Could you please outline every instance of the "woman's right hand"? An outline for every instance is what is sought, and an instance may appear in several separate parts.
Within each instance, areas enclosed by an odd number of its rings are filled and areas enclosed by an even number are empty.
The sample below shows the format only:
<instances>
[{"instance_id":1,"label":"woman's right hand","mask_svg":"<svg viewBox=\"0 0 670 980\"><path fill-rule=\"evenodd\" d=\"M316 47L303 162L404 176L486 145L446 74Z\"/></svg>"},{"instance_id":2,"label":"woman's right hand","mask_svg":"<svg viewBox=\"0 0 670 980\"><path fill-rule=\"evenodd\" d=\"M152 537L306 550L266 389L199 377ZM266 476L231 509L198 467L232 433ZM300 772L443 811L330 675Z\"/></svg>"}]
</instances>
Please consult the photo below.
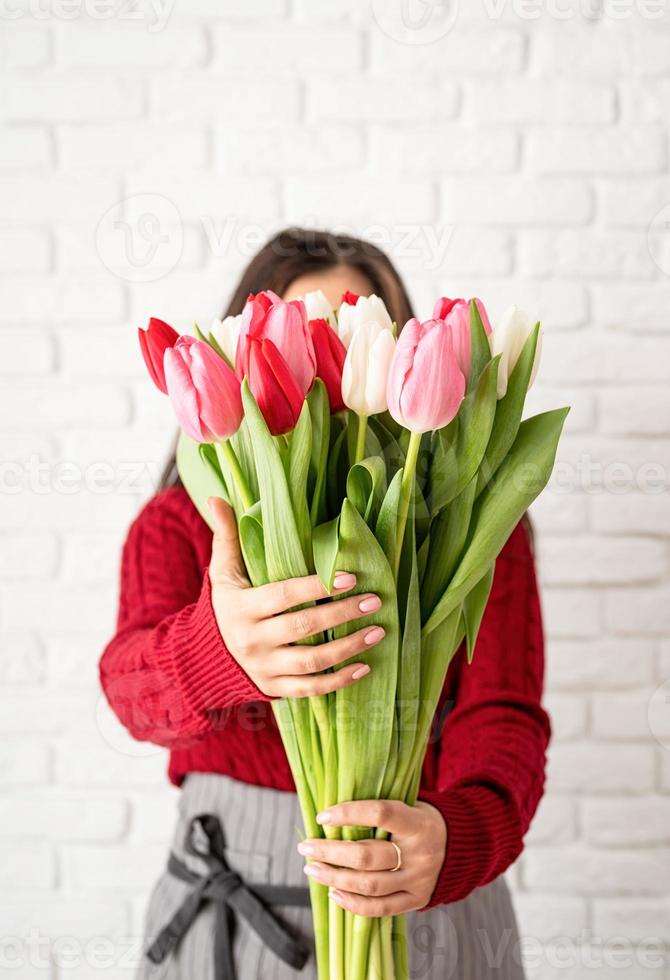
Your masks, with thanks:
<instances>
[{"instance_id":1,"label":"woman's right hand","mask_svg":"<svg viewBox=\"0 0 670 980\"><path fill-rule=\"evenodd\" d=\"M240 548L236 521L232 508L221 498L210 498L209 504L215 526L209 572L213 609L222 638L232 656L265 695L275 697L304 697L328 693L356 682L370 672L367 664L354 662L331 673L322 673L325 669L342 663L380 642L385 634L381 627L370 624L348 636L316 645L293 645L323 631L369 615L381 607L381 600L374 594L360 594L301 609L294 608L329 596L317 575L291 579L254 588L248 579ZM356 585L355 574L340 572L335 575L333 595L345 594Z\"/></svg>"}]
</instances>

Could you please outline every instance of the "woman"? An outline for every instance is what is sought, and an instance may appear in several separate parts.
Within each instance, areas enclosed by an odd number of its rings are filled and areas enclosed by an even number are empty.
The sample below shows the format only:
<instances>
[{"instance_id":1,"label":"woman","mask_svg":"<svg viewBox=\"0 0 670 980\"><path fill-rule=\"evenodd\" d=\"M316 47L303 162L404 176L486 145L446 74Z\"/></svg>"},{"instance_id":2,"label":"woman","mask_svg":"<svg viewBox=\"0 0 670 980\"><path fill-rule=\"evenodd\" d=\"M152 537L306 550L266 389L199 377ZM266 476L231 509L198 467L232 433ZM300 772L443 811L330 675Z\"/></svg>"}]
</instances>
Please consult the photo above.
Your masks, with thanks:
<instances>
[{"instance_id":1,"label":"woman","mask_svg":"<svg viewBox=\"0 0 670 980\"><path fill-rule=\"evenodd\" d=\"M147 920L147 952L139 976L216 980L232 971L245 980L316 976L312 956L301 971L300 941L310 937L310 916L305 904L305 872L331 887L331 899L364 916L407 912L412 976L515 980L523 977L514 915L502 874L517 856L542 793L549 724L541 705L544 642L529 530L520 523L500 555L472 666L459 653L450 668L424 767L419 801L414 808L394 801L343 803L322 814L324 824L384 826L393 841L298 841L299 811L289 767L268 701L277 696L304 696L359 682L365 671L356 662L331 674L312 671L352 658L384 635L374 625L323 647L307 664L291 643L332 624L369 616L381 605L376 595L346 597L356 578L344 573L335 580L339 599L297 614L290 609L323 595L316 576L252 589L241 560L234 517L224 501L213 501L214 539L176 478L173 462L162 489L134 522L124 549L118 630L101 659L101 681L113 709L135 737L170 749L169 778L183 789L170 866L152 894ZM248 294L270 288L288 300L320 288L335 308L345 290L379 295L400 325L412 315L405 288L387 257L372 245L349 237L291 229L275 236L248 265L227 311L239 314ZM272 906L274 927L249 915L247 883Z\"/></svg>"}]
</instances>

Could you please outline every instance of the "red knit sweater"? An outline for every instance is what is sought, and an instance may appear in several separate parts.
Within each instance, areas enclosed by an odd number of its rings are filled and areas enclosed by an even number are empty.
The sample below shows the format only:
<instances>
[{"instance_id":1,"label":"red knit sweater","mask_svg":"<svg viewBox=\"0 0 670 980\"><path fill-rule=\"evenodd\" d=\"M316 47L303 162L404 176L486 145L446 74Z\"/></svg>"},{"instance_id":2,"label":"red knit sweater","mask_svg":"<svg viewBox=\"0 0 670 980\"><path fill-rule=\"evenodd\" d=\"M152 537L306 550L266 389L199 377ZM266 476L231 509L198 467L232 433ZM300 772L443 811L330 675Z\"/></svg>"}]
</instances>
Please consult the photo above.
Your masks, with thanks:
<instances>
[{"instance_id":1,"label":"red knit sweater","mask_svg":"<svg viewBox=\"0 0 670 980\"><path fill-rule=\"evenodd\" d=\"M112 708L134 737L170 748L169 778L178 785L189 772L218 772L249 783L286 790L295 788L269 703L225 647L213 615L207 571L213 537L182 488L171 488L156 495L132 525L123 553L118 631L101 657L101 682ZM501 874L521 852L523 838L542 794L549 721L540 704L543 670L543 641L541 615L530 543L524 525L518 525L498 560L492 593L481 627L474 663L468 665L461 651L451 665L423 772L420 797L439 809L447 824L447 851L431 906L457 900Z\"/></svg>"}]
</instances>

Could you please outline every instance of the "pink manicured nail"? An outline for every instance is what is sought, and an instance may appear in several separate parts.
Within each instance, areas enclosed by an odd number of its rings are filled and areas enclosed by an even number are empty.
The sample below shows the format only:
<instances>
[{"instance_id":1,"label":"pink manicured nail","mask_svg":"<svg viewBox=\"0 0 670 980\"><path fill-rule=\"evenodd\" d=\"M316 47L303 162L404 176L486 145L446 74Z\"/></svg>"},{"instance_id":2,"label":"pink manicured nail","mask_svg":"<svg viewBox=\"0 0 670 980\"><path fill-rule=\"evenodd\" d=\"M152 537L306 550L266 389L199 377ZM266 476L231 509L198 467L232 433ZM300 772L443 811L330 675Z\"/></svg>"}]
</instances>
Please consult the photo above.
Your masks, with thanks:
<instances>
[{"instance_id":1,"label":"pink manicured nail","mask_svg":"<svg viewBox=\"0 0 670 980\"><path fill-rule=\"evenodd\" d=\"M370 668L368 665L362 664L352 673L352 679L357 680L368 674L370 672ZM366 640L367 643L367 637Z\"/></svg>"},{"instance_id":2,"label":"pink manicured nail","mask_svg":"<svg viewBox=\"0 0 670 980\"><path fill-rule=\"evenodd\" d=\"M314 849L312 845L305 841L298 843L297 849L300 854L304 856L310 856L314 853Z\"/></svg>"},{"instance_id":3,"label":"pink manicured nail","mask_svg":"<svg viewBox=\"0 0 670 980\"><path fill-rule=\"evenodd\" d=\"M330 898L338 904L343 905L344 900L342 895L336 891L331 889L328 894Z\"/></svg>"},{"instance_id":4,"label":"pink manicured nail","mask_svg":"<svg viewBox=\"0 0 670 980\"><path fill-rule=\"evenodd\" d=\"M304 874L316 880L320 880L321 876L321 868L312 864L306 864L303 869Z\"/></svg>"},{"instance_id":5,"label":"pink manicured nail","mask_svg":"<svg viewBox=\"0 0 670 980\"><path fill-rule=\"evenodd\" d=\"M333 583L334 588L340 590L347 590L353 588L356 583L356 577L354 574L346 572L338 572L335 576Z\"/></svg>"},{"instance_id":6,"label":"pink manicured nail","mask_svg":"<svg viewBox=\"0 0 670 980\"><path fill-rule=\"evenodd\" d=\"M375 595L365 597L359 603L359 609L361 612L368 613L378 610L382 604L380 598Z\"/></svg>"},{"instance_id":7,"label":"pink manicured nail","mask_svg":"<svg viewBox=\"0 0 670 980\"><path fill-rule=\"evenodd\" d=\"M316 815L316 822L320 824L327 824L332 822L332 815L327 811L325 811Z\"/></svg>"},{"instance_id":8,"label":"pink manicured nail","mask_svg":"<svg viewBox=\"0 0 670 980\"><path fill-rule=\"evenodd\" d=\"M374 626L364 635L364 641L366 645L371 645L380 641L385 635L384 629L378 626Z\"/></svg>"}]
</instances>

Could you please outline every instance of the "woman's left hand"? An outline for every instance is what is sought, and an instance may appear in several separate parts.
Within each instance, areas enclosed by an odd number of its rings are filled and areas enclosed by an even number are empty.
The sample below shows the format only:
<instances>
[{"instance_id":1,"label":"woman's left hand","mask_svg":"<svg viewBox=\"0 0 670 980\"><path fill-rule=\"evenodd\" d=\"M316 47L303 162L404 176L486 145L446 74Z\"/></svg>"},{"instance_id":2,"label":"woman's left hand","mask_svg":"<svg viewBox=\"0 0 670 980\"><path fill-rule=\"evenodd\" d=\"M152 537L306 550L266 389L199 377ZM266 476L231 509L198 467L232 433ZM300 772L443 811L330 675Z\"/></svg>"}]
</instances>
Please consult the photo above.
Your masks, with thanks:
<instances>
[{"instance_id":1,"label":"woman's left hand","mask_svg":"<svg viewBox=\"0 0 670 980\"><path fill-rule=\"evenodd\" d=\"M317 822L330 827L359 826L382 829L391 834L393 844L388 840L347 841L326 839L307 839L298 844L298 851L310 860L303 870L313 880L330 887L330 898L349 911L364 916L380 917L399 914L424 907L430 900L445 856L447 829L442 814L430 805L421 801L412 807L397 801L380 801L374 800L336 804L317 816ZM401 866L397 871L398 853L394 844L400 850Z\"/></svg>"}]
</instances>

